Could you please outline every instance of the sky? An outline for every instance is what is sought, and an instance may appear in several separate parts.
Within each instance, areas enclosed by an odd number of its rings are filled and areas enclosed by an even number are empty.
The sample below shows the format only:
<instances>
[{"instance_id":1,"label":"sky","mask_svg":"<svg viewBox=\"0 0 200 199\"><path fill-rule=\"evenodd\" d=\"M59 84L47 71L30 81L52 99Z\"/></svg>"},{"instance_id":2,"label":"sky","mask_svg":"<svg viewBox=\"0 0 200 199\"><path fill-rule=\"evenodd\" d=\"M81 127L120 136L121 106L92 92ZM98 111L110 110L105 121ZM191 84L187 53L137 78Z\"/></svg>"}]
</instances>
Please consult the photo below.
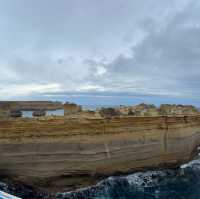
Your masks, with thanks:
<instances>
[{"instance_id":1,"label":"sky","mask_svg":"<svg viewBox=\"0 0 200 199\"><path fill-rule=\"evenodd\" d=\"M158 104L163 103L192 104L200 106L200 1L194 0L171 0L167 1L151 0L61 0L0 0L0 100L54 100L71 101L81 104L114 104L132 104L141 102Z\"/></svg>"}]
</instances>

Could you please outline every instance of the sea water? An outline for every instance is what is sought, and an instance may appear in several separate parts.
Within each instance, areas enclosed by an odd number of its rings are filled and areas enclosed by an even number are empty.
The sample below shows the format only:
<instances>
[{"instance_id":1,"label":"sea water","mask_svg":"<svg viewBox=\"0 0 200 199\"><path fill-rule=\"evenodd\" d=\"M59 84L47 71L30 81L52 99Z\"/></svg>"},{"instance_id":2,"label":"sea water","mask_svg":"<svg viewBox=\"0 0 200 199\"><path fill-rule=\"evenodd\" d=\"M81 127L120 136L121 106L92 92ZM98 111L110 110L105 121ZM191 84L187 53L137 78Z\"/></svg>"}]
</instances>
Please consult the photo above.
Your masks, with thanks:
<instances>
[{"instance_id":1,"label":"sea water","mask_svg":"<svg viewBox=\"0 0 200 199\"><path fill-rule=\"evenodd\" d=\"M62 109L58 109L56 110L47 110L46 112L46 116L64 116L64 110ZM34 111L22 111L22 116L26 118L32 118L33 116L32 115Z\"/></svg>"},{"instance_id":2,"label":"sea water","mask_svg":"<svg viewBox=\"0 0 200 199\"><path fill-rule=\"evenodd\" d=\"M48 199L52 198L59 199L200 199L200 158L184 165L177 169L147 171L145 172L139 172L124 176L110 177L98 183L94 186L89 187L72 192L60 192L52 196L48 196L47 194L31 190L29 187L21 186L16 187L9 186L5 183L0 183L0 190L6 191L24 199Z\"/></svg>"},{"instance_id":3,"label":"sea water","mask_svg":"<svg viewBox=\"0 0 200 199\"><path fill-rule=\"evenodd\" d=\"M48 110L44 112L46 112L46 116L64 116L64 109L58 109L56 110ZM95 111L93 110L99 109L103 107L105 108L107 107L111 107L109 106L103 105L92 105L94 106L88 105L88 106L86 105L81 107L84 109L82 110L88 110ZM34 117L32 115L34 111L22 111L22 116L25 118L30 118ZM111 106L112 107L119 107L117 106Z\"/></svg>"},{"instance_id":4,"label":"sea water","mask_svg":"<svg viewBox=\"0 0 200 199\"><path fill-rule=\"evenodd\" d=\"M127 199L200 199L200 159L191 162L182 166L178 169L172 170L164 170L152 171L140 172L134 173L130 175L117 177L110 177L107 179L100 182L95 186L79 190L75 192L61 193L57 193L57 198L64 199Z\"/></svg>"}]
</instances>

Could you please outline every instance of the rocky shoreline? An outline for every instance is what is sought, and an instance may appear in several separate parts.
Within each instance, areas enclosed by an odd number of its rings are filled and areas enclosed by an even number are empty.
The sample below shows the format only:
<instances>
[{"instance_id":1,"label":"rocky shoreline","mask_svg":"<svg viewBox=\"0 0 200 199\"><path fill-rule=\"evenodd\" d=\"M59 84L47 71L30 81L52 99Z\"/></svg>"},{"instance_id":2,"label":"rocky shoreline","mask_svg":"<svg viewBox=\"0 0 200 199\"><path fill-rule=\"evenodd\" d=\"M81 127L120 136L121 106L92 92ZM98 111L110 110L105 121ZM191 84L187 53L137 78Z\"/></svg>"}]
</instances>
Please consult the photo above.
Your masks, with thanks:
<instances>
[{"instance_id":1,"label":"rocky shoreline","mask_svg":"<svg viewBox=\"0 0 200 199\"><path fill-rule=\"evenodd\" d=\"M195 160L181 166L175 169L164 169L162 170L158 169L132 173L128 175L116 176L112 176L100 181L96 184L92 186L86 187L73 191L68 192L64 192L48 193L39 189L35 189L32 187L15 182L8 182L4 183L0 182L0 190L6 192L24 199L87 199L108 198L112 199L121 198L133 198L138 199L143 198L150 195L154 198L173 198L175 194L181 193L184 198L198 198L199 194L198 188L199 186L200 162L199 158ZM180 187L185 189L180 189Z\"/></svg>"}]
</instances>

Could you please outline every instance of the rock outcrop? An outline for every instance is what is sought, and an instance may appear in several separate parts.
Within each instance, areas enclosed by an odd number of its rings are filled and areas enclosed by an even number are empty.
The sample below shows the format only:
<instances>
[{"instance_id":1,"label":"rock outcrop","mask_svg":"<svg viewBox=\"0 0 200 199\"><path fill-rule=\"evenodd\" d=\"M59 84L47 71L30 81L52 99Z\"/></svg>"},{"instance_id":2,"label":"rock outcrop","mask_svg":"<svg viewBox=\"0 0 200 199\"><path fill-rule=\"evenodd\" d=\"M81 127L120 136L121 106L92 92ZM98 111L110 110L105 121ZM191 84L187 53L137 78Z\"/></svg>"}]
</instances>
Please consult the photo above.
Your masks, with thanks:
<instances>
[{"instance_id":1,"label":"rock outcrop","mask_svg":"<svg viewBox=\"0 0 200 199\"><path fill-rule=\"evenodd\" d=\"M199 114L199 110L195 107L191 105L176 105L164 104L160 106L159 111L160 115L195 115Z\"/></svg>"},{"instance_id":2,"label":"rock outcrop","mask_svg":"<svg viewBox=\"0 0 200 199\"><path fill-rule=\"evenodd\" d=\"M143 169L161 167L177 166L192 159L196 153L196 149L200 142L200 115L193 116L177 116L169 117L165 116L149 117L128 117L110 118L106 119L102 118L69 118L65 117L37 118L26 119L22 118L16 119L0 119L0 171L1 179L6 178L10 178L51 192L58 190L69 190L93 184L98 180L103 177L111 175L127 173Z\"/></svg>"},{"instance_id":3,"label":"rock outcrop","mask_svg":"<svg viewBox=\"0 0 200 199\"><path fill-rule=\"evenodd\" d=\"M61 102L43 101L0 101L0 110L21 110L28 111L33 110L31 111L38 110L52 110L61 109L63 108L63 104Z\"/></svg>"},{"instance_id":4,"label":"rock outcrop","mask_svg":"<svg viewBox=\"0 0 200 199\"><path fill-rule=\"evenodd\" d=\"M33 112L32 115L32 116L37 117L41 117L46 115L46 112L43 110L37 110Z\"/></svg>"},{"instance_id":5,"label":"rock outcrop","mask_svg":"<svg viewBox=\"0 0 200 199\"><path fill-rule=\"evenodd\" d=\"M126 116L124 115L139 116L157 116L159 115L159 111L155 105L150 104L146 104L142 103L142 104L131 106L120 106L118 109L118 111L121 113L119 114Z\"/></svg>"},{"instance_id":6,"label":"rock outcrop","mask_svg":"<svg viewBox=\"0 0 200 199\"><path fill-rule=\"evenodd\" d=\"M81 106L74 103L70 103L66 102L63 107L64 107L64 115L67 116L77 114L81 112L82 111L82 107Z\"/></svg>"},{"instance_id":7,"label":"rock outcrop","mask_svg":"<svg viewBox=\"0 0 200 199\"><path fill-rule=\"evenodd\" d=\"M9 116L12 117L17 118L18 117L22 117L22 112L19 110L12 110L9 112Z\"/></svg>"},{"instance_id":8,"label":"rock outcrop","mask_svg":"<svg viewBox=\"0 0 200 199\"><path fill-rule=\"evenodd\" d=\"M8 110L0 110L0 120L2 118L6 118L10 117L10 114Z\"/></svg>"},{"instance_id":9,"label":"rock outcrop","mask_svg":"<svg viewBox=\"0 0 200 199\"><path fill-rule=\"evenodd\" d=\"M99 110L99 115L100 113L101 117L106 118L110 118L120 116L120 111L114 108L102 108Z\"/></svg>"}]
</instances>

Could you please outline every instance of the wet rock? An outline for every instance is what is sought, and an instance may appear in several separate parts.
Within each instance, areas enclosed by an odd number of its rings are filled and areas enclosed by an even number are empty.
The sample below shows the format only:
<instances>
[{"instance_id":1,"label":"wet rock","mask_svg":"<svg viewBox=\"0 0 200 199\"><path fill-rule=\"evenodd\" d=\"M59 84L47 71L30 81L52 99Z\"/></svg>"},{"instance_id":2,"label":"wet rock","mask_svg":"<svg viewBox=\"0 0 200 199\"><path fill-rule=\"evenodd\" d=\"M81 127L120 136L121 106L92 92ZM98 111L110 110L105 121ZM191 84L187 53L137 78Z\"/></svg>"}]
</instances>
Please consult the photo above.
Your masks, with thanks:
<instances>
[{"instance_id":1,"label":"wet rock","mask_svg":"<svg viewBox=\"0 0 200 199\"><path fill-rule=\"evenodd\" d=\"M10 113L10 117L22 117L22 112L19 110L11 110Z\"/></svg>"},{"instance_id":2,"label":"wet rock","mask_svg":"<svg viewBox=\"0 0 200 199\"><path fill-rule=\"evenodd\" d=\"M101 108L99 112L102 117L106 118L110 118L115 117L120 115L120 112L117 110L113 108L102 108L102 110Z\"/></svg>"},{"instance_id":3,"label":"wet rock","mask_svg":"<svg viewBox=\"0 0 200 199\"><path fill-rule=\"evenodd\" d=\"M43 110L37 110L35 111L31 114L35 117L41 117L46 115L46 112Z\"/></svg>"}]
</instances>

